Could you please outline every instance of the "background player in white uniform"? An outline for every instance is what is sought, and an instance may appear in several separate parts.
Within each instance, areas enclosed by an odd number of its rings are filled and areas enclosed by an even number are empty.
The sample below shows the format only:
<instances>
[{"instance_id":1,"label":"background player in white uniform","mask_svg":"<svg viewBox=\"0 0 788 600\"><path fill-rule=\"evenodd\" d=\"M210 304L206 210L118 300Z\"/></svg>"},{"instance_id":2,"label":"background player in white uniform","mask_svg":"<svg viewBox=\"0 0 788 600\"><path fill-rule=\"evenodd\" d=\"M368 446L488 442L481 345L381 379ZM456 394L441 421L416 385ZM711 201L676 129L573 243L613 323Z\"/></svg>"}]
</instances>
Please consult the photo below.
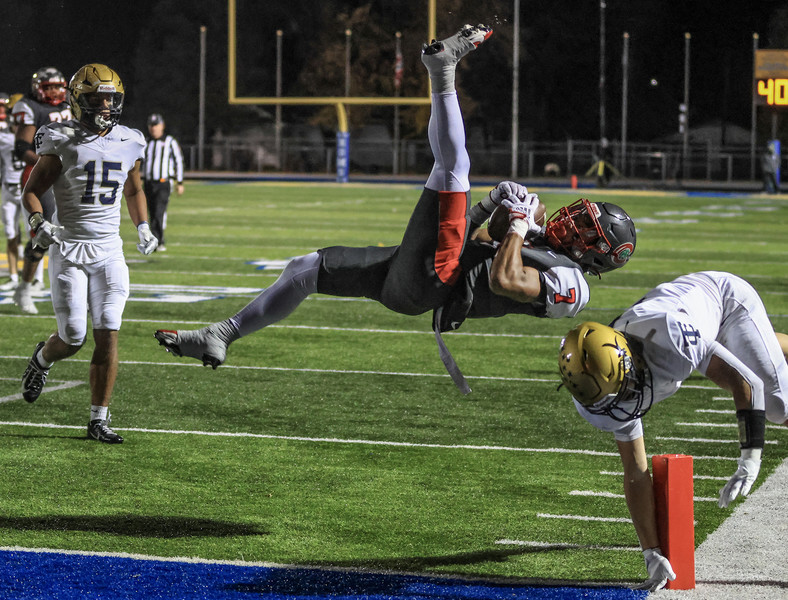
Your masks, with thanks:
<instances>
[{"instance_id":1,"label":"background player in white uniform","mask_svg":"<svg viewBox=\"0 0 788 600\"><path fill-rule=\"evenodd\" d=\"M11 119L6 130L0 130L0 180L2 180L2 189L0 193L0 207L5 236L10 280L0 286L0 290L5 291L13 290L17 287L19 278L18 271L20 232L20 218L25 214L22 207L20 178L25 164L14 157L14 150L16 125ZM8 111L12 110L15 103L21 96L13 94L6 106Z\"/></svg>"},{"instance_id":2,"label":"background player in white uniform","mask_svg":"<svg viewBox=\"0 0 788 600\"><path fill-rule=\"evenodd\" d=\"M776 335L758 293L745 281L729 273L709 271L686 275L656 287L614 321L611 327L591 322L583 323L568 333L561 346L559 357L559 369L563 383L572 394L578 412L595 427L614 434L624 468L624 488L628 506L643 550L649 577L643 588L657 590L676 577L659 547L652 488L643 436L641 418L652 405L674 394L695 369L732 394L737 413L741 451L737 470L720 492L719 506L725 507L740 495L747 495L759 472L766 420L788 425L788 347L785 336Z\"/></svg>"},{"instance_id":3,"label":"background player in white uniform","mask_svg":"<svg viewBox=\"0 0 788 600\"><path fill-rule=\"evenodd\" d=\"M24 187L31 172L38 159L34 145L34 134L43 126L49 123L63 122L72 118L71 110L66 100L66 81L62 73L54 67L41 67L31 77L31 92L17 102L12 111L13 119L17 126L15 145L15 157L26 163L20 184ZM30 292L44 289L43 270L42 260L44 252L41 248L33 250L32 241L28 240L24 252L24 260L20 283L14 293L14 301L21 311L32 315L38 312ZM43 216L50 221L54 210L54 197L50 189L40 195Z\"/></svg>"},{"instance_id":4,"label":"background player in white uniform","mask_svg":"<svg viewBox=\"0 0 788 600\"><path fill-rule=\"evenodd\" d=\"M107 443L121 443L123 438L110 429L108 407L118 368L117 340L123 311L129 290L129 277L119 232L121 195L125 195L129 214L138 231L140 242L137 247L144 255L153 252L157 244L146 221L146 204L140 177L140 162L145 147L141 131L117 125L123 107L124 89L121 80L113 70L101 64L90 64L81 68L70 80L68 98L76 119L42 127L35 135L36 150L40 157L24 190L23 200L30 214L30 228L35 231L34 246L51 249L49 268L53 305L57 321L57 332L38 344L22 378L23 397L33 403L41 393L50 367L57 361L73 355L83 346L87 333L87 312L91 316L95 347L90 366L91 404L88 437ZM54 190L57 209L52 223L42 217L39 196L51 186Z\"/></svg>"},{"instance_id":5,"label":"background player in white uniform","mask_svg":"<svg viewBox=\"0 0 788 600\"><path fill-rule=\"evenodd\" d=\"M158 330L154 336L173 354L193 357L215 368L225 360L227 346L237 339L285 318L311 293L372 298L399 314L414 315L433 310L433 324L441 357L457 386L465 393L471 391L438 334L458 327L467 318L484 318L516 313L545 318L573 317L588 303L589 289L583 272L600 273L625 265L635 247L635 230L631 218L620 208L608 203L591 203L584 199L562 209L542 228L537 210L542 208L537 197L515 182L501 182L480 204L470 207L470 160L465 145L465 128L455 86L456 63L492 35L490 27L465 25L456 35L425 47L421 56L432 83L431 112L428 133L434 163L399 246L353 248L335 245L292 260L277 281L240 312L226 320L195 331ZM481 235L476 229L490 219L490 235ZM491 225L499 216L502 227L495 233ZM491 244L493 236L500 244Z\"/></svg>"}]
</instances>

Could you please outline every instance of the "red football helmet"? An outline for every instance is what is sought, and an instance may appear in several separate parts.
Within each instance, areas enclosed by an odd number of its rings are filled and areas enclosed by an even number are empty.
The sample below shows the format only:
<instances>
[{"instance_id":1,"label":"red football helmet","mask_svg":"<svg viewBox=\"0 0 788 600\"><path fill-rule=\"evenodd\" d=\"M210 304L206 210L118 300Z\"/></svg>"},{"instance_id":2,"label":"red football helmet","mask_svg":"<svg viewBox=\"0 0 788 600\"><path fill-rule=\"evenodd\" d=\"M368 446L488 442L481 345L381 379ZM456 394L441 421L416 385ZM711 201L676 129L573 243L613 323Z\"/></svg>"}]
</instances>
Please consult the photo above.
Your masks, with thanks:
<instances>
[{"instance_id":1,"label":"red football helmet","mask_svg":"<svg viewBox=\"0 0 788 600\"><path fill-rule=\"evenodd\" d=\"M64 76L60 71L53 67L43 67L33 74L31 82L31 87L34 97L40 102L54 105L58 105L64 102L66 98L66 81Z\"/></svg>"},{"instance_id":2,"label":"red football helmet","mask_svg":"<svg viewBox=\"0 0 788 600\"><path fill-rule=\"evenodd\" d=\"M545 236L549 245L555 249L565 252L586 271L597 275L623 266L630 258L635 249L636 237L634 223L627 213L619 206L604 202L591 202L586 199L580 199L575 202L556 211L546 223Z\"/></svg>"}]
</instances>

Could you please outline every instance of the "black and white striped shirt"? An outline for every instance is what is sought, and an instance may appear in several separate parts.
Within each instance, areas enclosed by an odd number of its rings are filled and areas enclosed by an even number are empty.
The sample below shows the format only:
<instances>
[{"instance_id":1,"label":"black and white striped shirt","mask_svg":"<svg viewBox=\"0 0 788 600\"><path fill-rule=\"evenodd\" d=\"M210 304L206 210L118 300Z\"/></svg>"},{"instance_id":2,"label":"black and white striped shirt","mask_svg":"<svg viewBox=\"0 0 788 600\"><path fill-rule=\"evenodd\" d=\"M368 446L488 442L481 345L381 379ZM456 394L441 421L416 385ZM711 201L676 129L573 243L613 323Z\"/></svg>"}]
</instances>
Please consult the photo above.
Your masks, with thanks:
<instances>
[{"instance_id":1,"label":"black and white striped shirt","mask_svg":"<svg viewBox=\"0 0 788 600\"><path fill-rule=\"evenodd\" d=\"M143 178L148 181L157 181L164 182L174 178L180 185L183 181L183 154L177 141L171 135L166 135L161 138L149 140L145 150L143 172Z\"/></svg>"}]
</instances>

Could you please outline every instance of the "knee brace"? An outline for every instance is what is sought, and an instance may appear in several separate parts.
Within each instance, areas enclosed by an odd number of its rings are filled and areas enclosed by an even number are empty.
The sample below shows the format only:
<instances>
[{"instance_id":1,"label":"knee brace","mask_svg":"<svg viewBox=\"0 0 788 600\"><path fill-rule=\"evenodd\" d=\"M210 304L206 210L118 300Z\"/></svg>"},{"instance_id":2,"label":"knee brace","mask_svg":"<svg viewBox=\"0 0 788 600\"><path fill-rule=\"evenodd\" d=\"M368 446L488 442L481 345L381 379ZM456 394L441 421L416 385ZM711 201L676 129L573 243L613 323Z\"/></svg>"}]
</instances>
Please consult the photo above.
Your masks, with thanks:
<instances>
[{"instance_id":1,"label":"knee brace","mask_svg":"<svg viewBox=\"0 0 788 600\"><path fill-rule=\"evenodd\" d=\"M32 240L29 240L25 246L24 253L24 258L32 262L39 262L43 257L46 252L46 249L39 247L34 247Z\"/></svg>"}]
</instances>

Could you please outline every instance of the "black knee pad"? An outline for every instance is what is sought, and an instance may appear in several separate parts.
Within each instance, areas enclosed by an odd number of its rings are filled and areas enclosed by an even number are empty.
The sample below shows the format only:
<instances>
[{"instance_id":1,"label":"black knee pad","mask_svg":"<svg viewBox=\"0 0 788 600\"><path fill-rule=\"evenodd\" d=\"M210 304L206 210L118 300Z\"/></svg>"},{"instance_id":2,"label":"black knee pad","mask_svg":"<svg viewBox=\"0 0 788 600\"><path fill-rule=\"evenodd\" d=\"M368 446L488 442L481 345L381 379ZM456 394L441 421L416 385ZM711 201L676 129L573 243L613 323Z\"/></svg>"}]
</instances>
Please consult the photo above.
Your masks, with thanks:
<instances>
[{"instance_id":1,"label":"black knee pad","mask_svg":"<svg viewBox=\"0 0 788 600\"><path fill-rule=\"evenodd\" d=\"M25 259L29 260L31 262L38 262L42 259L47 250L40 247L34 247L32 240L29 240L26 245L23 254Z\"/></svg>"}]
</instances>

